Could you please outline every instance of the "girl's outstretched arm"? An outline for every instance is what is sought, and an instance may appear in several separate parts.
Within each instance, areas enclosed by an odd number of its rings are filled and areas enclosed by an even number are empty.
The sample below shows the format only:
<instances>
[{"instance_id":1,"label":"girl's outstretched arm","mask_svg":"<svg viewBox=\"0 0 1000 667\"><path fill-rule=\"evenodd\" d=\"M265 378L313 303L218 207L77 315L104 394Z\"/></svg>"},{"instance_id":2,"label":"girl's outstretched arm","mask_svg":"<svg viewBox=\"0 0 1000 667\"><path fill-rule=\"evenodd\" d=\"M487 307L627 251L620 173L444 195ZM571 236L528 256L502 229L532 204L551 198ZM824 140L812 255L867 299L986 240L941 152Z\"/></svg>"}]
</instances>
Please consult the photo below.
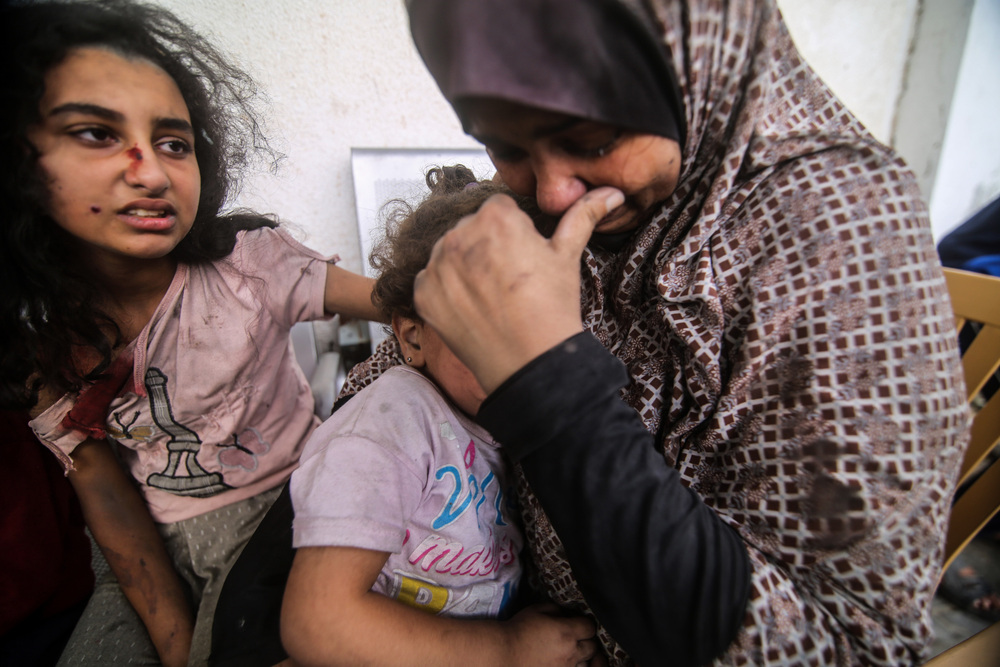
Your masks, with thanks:
<instances>
[{"instance_id":1,"label":"girl's outstretched arm","mask_svg":"<svg viewBox=\"0 0 1000 667\"><path fill-rule=\"evenodd\" d=\"M531 607L507 621L457 619L431 615L369 590L387 559L388 553L348 547L306 547L298 549L286 588L281 619L282 640L294 663L301 666L366 664L373 665L575 665L588 662L596 649L593 623L584 617L562 617L543 607Z\"/></svg>"},{"instance_id":2,"label":"girl's outstretched arm","mask_svg":"<svg viewBox=\"0 0 1000 667\"><path fill-rule=\"evenodd\" d=\"M172 565L145 502L119 463L107 442L89 439L77 446L73 453L75 469L68 476L79 498L86 522L127 598L142 619L164 667L185 666L189 656L193 624L193 615L184 593L181 582Z\"/></svg>"},{"instance_id":3,"label":"girl's outstretched arm","mask_svg":"<svg viewBox=\"0 0 1000 667\"><path fill-rule=\"evenodd\" d=\"M328 263L324 302L326 314L339 314L345 317L377 321L385 321L384 317L372 303L371 297L374 280L346 270Z\"/></svg>"}]
</instances>

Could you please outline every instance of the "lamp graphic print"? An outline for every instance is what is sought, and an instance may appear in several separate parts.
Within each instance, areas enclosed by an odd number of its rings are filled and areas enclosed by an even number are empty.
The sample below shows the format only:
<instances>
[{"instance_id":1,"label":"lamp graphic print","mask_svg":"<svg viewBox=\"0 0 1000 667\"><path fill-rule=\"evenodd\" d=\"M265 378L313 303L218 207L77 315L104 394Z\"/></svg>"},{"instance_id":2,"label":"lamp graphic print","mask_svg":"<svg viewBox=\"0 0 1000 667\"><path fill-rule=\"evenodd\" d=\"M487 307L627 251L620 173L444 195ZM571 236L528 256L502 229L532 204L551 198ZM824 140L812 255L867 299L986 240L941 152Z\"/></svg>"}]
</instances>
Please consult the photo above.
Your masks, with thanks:
<instances>
[{"instance_id":1,"label":"lamp graphic print","mask_svg":"<svg viewBox=\"0 0 1000 667\"><path fill-rule=\"evenodd\" d=\"M168 378L158 369L150 366L145 375L145 384L148 393L153 420L171 438L167 444L168 456L167 468L162 472L151 474L147 479L147 485L178 495L200 497L212 496L229 488L224 482L221 473L209 473L197 462L197 455L200 450L201 440L195 432L178 423L173 416L167 390Z\"/></svg>"}]
</instances>

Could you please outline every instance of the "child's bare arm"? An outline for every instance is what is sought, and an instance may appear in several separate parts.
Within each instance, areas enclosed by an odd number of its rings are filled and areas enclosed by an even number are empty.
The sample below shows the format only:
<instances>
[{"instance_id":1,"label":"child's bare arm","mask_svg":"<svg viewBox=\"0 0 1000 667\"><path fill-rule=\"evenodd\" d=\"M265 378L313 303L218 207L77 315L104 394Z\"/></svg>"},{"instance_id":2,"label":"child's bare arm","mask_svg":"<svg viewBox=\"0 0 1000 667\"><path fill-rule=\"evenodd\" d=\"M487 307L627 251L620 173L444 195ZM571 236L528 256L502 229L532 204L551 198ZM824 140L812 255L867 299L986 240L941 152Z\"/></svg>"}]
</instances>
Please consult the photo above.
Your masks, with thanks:
<instances>
[{"instance_id":1,"label":"child's bare arm","mask_svg":"<svg viewBox=\"0 0 1000 667\"><path fill-rule=\"evenodd\" d=\"M69 472L69 478L79 498L86 522L127 598L143 621L164 666L185 666L189 656L193 621L192 613L184 594L180 580L175 572L144 501L115 457L108 443L88 438L72 452L76 470Z\"/></svg>"},{"instance_id":2,"label":"child's bare arm","mask_svg":"<svg viewBox=\"0 0 1000 667\"><path fill-rule=\"evenodd\" d=\"M384 321L384 316L372 305L371 296L374 280L351 272L329 263L327 270L325 293L325 310L328 315L339 314L346 317L377 321Z\"/></svg>"},{"instance_id":3,"label":"child's bare arm","mask_svg":"<svg viewBox=\"0 0 1000 667\"><path fill-rule=\"evenodd\" d=\"M559 617L531 608L508 621L468 620L433 616L369 590L389 555L383 552L344 547L313 547L298 549L286 589L281 620L282 641L295 664L304 666L369 664L374 665L575 665L587 661L595 651L594 626L588 619Z\"/></svg>"}]
</instances>

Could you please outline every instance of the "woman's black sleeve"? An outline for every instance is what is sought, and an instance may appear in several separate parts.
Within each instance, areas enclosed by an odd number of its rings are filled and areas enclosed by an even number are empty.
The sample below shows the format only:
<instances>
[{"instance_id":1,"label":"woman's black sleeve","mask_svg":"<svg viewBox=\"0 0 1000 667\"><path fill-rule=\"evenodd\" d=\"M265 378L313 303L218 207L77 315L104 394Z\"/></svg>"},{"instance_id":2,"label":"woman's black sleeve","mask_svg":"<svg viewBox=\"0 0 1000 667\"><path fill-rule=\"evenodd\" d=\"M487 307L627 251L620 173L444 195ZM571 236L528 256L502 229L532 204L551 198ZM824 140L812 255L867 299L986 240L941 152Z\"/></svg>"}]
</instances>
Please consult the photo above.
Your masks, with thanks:
<instances>
[{"instance_id":1,"label":"woman's black sleeve","mask_svg":"<svg viewBox=\"0 0 1000 667\"><path fill-rule=\"evenodd\" d=\"M629 381L625 370L589 333L574 336L529 364L488 397L477 418L522 466L524 474L563 543L580 589L601 623L639 664L704 665L726 650L743 624L751 580L751 565L742 538L681 481L676 470L667 465L634 410L620 399L618 390Z\"/></svg>"}]
</instances>

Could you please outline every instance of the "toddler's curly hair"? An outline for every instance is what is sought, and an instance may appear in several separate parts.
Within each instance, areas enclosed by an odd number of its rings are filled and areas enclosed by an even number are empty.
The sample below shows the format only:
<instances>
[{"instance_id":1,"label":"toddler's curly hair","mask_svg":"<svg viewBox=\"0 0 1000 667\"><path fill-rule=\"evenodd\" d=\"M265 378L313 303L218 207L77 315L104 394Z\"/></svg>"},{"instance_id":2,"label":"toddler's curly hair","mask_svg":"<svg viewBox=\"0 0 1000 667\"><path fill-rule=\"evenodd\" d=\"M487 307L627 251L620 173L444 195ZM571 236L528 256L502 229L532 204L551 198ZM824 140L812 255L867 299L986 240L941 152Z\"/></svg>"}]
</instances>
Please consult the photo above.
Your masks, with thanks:
<instances>
[{"instance_id":1,"label":"toddler's curly hair","mask_svg":"<svg viewBox=\"0 0 1000 667\"><path fill-rule=\"evenodd\" d=\"M415 277L427 264L435 243L464 217L474 213L494 194L504 194L513 197L523 211L537 221L541 215L533 200L516 196L505 186L494 181L478 180L470 169L460 164L431 168L424 177L431 193L415 208L401 200L393 200L383 208L382 215L385 222L385 233L370 254L370 263L379 273L372 295L372 302L389 321L395 314L420 322L413 303L413 292Z\"/></svg>"}]
</instances>

